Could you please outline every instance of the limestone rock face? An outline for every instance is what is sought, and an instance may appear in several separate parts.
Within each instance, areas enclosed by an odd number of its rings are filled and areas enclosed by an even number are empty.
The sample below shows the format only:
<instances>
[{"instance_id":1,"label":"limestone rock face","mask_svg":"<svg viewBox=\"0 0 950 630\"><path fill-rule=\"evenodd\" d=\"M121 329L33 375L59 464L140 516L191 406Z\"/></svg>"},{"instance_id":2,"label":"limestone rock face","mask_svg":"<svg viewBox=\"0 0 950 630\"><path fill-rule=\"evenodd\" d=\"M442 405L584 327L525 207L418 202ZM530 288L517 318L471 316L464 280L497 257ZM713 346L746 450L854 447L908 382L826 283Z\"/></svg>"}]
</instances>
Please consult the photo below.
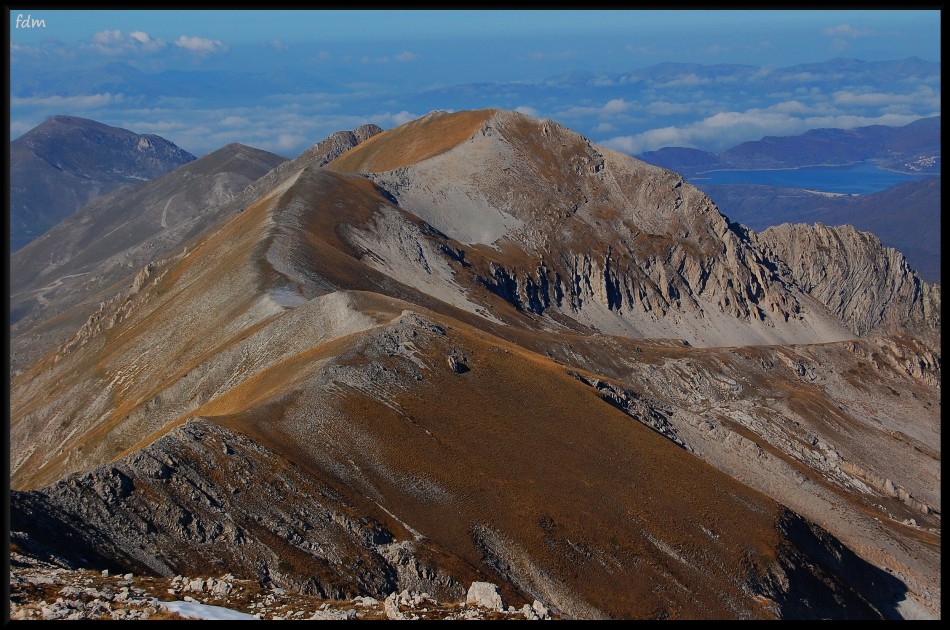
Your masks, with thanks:
<instances>
[{"instance_id":1,"label":"limestone rock face","mask_svg":"<svg viewBox=\"0 0 950 630\"><path fill-rule=\"evenodd\" d=\"M912 332L940 344L940 286L923 282L915 271L910 268L904 256L895 249L883 246L877 237L849 226L831 227L819 223L812 226L803 224L787 224L766 229L759 236L759 241L787 264L792 277L801 288L818 299L844 320L852 331L861 336L878 333Z\"/></svg>"},{"instance_id":2,"label":"limestone rock face","mask_svg":"<svg viewBox=\"0 0 950 630\"><path fill-rule=\"evenodd\" d=\"M337 132L303 152L299 157L312 163L317 166L323 166L382 131L380 127L374 124L359 126L352 131L346 130Z\"/></svg>"},{"instance_id":3,"label":"limestone rock face","mask_svg":"<svg viewBox=\"0 0 950 630\"><path fill-rule=\"evenodd\" d=\"M354 516L352 507L321 481L287 470L277 472L287 462L241 435L202 420L190 421L147 448L108 466L64 479L43 492L13 493L12 527L15 531L61 527L58 521L84 524L48 538L49 545L29 549L34 555L63 566L83 566L82 558L114 567L113 557L139 572L170 576L206 571L212 568L246 575L250 569L254 579L299 592L340 598L357 582L361 591L380 597L398 588L421 587L441 598L452 599L461 595L461 588L424 562L424 550L412 549L407 558L394 557L389 548L395 535L380 523ZM213 579L191 581L184 590L216 592L228 588ZM411 561L414 575L406 575L394 565ZM342 563L343 558L356 559L357 569Z\"/></svg>"}]
</instances>

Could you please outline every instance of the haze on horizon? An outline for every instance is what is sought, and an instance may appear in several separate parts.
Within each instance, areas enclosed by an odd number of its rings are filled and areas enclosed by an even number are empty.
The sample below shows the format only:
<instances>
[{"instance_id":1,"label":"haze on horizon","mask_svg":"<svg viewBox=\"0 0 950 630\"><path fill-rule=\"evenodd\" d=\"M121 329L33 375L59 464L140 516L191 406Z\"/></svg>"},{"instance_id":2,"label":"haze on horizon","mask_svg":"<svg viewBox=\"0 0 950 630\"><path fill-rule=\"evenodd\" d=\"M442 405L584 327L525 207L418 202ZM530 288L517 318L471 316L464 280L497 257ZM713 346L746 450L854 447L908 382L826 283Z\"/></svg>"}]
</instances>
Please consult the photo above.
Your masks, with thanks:
<instances>
[{"instance_id":1,"label":"haze on horizon","mask_svg":"<svg viewBox=\"0 0 950 630\"><path fill-rule=\"evenodd\" d=\"M846 128L874 124L901 125L940 112L940 12L936 10L890 11L533 11L472 10L454 11L34 11L10 10L11 138L16 138L55 113L82 116L141 133L157 133L198 156L235 141L292 157L333 132L370 122L387 129L437 109L504 108L557 120L614 149L636 153L672 145L717 150L766 135L791 135L821 126ZM832 74L771 81L776 70L838 59L881 61L918 58L938 69L900 82L848 74L843 84ZM666 63L687 64L669 76L644 76L644 70ZM43 28L22 28L25 18L43 21Z\"/></svg>"}]
</instances>

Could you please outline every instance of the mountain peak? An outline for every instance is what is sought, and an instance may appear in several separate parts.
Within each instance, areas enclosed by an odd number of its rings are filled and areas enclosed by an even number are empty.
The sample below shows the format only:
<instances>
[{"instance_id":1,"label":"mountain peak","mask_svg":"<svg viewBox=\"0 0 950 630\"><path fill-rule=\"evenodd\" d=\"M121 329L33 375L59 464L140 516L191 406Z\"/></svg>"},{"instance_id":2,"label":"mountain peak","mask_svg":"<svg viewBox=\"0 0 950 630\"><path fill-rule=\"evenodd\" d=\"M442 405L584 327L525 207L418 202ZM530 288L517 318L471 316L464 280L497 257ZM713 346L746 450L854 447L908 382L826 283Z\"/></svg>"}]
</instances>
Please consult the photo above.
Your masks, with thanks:
<instances>
[{"instance_id":1,"label":"mountain peak","mask_svg":"<svg viewBox=\"0 0 950 630\"><path fill-rule=\"evenodd\" d=\"M333 161L327 168L340 172L365 172L370 173L390 171L426 160L451 149L472 136L498 110L486 109L456 112L434 111L418 119L377 135Z\"/></svg>"},{"instance_id":2,"label":"mountain peak","mask_svg":"<svg viewBox=\"0 0 950 630\"><path fill-rule=\"evenodd\" d=\"M129 130L75 116L59 115L49 118L11 143L11 246L14 250L24 245L95 198L123 185L140 183L165 174L197 158L158 135L139 135Z\"/></svg>"}]
</instances>

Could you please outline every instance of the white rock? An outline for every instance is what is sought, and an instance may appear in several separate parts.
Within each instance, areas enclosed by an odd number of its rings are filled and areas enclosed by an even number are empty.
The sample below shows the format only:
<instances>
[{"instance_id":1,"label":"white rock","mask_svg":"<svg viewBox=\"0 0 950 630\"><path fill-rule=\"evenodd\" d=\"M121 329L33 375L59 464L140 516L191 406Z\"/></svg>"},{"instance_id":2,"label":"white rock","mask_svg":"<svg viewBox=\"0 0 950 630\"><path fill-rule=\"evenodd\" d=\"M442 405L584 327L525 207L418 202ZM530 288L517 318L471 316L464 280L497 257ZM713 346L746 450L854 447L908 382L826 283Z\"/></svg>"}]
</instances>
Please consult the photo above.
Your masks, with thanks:
<instances>
[{"instance_id":1,"label":"white rock","mask_svg":"<svg viewBox=\"0 0 950 630\"><path fill-rule=\"evenodd\" d=\"M400 612L398 604L399 600L399 593L393 592L384 600L384 610L388 619L398 620L402 620L407 618L404 614Z\"/></svg>"},{"instance_id":2,"label":"white rock","mask_svg":"<svg viewBox=\"0 0 950 630\"><path fill-rule=\"evenodd\" d=\"M534 600L532 607L535 613L542 619L550 619L550 615L549 610L544 604L537 600Z\"/></svg>"},{"instance_id":3,"label":"white rock","mask_svg":"<svg viewBox=\"0 0 950 630\"><path fill-rule=\"evenodd\" d=\"M497 611L504 611L505 609L501 595L496 585L488 582L473 582L471 585L466 597L466 604L478 606Z\"/></svg>"}]
</instances>

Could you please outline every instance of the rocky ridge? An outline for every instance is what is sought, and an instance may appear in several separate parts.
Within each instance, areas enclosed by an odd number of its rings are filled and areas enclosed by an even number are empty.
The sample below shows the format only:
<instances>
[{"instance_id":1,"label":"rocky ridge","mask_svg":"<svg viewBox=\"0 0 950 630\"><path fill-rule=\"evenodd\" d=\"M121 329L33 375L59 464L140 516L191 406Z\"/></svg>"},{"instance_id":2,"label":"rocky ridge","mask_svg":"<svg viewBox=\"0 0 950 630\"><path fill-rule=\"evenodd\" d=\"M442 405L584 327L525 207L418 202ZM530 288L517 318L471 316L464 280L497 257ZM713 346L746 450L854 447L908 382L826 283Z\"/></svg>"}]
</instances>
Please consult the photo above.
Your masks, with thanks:
<instances>
[{"instance_id":1,"label":"rocky ridge","mask_svg":"<svg viewBox=\"0 0 950 630\"><path fill-rule=\"evenodd\" d=\"M96 199L11 256L11 370L15 374L25 366L64 342L98 306L133 284L136 273L157 259L181 253L183 243L232 215L227 202L284 159L276 155L241 145L232 144L181 167L173 172L134 188L124 188Z\"/></svg>"},{"instance_id":2,"label":"rocky ridge","mask_svg":"<svg viewBox=\"0 0 950 630\"><path fill-rule=\"evenodd\" d=\"M854 333L863 336L901 331L914 334L939 346L940 340L940 286L926 283L909 266L904 256L895 249L883 246L877 237L849 226L830 227L819 223L814 225L786 224L765 229L757 239L788 267L790 274L801 288L818 299L844 320Z\"/></svg>"}]
</instances>

